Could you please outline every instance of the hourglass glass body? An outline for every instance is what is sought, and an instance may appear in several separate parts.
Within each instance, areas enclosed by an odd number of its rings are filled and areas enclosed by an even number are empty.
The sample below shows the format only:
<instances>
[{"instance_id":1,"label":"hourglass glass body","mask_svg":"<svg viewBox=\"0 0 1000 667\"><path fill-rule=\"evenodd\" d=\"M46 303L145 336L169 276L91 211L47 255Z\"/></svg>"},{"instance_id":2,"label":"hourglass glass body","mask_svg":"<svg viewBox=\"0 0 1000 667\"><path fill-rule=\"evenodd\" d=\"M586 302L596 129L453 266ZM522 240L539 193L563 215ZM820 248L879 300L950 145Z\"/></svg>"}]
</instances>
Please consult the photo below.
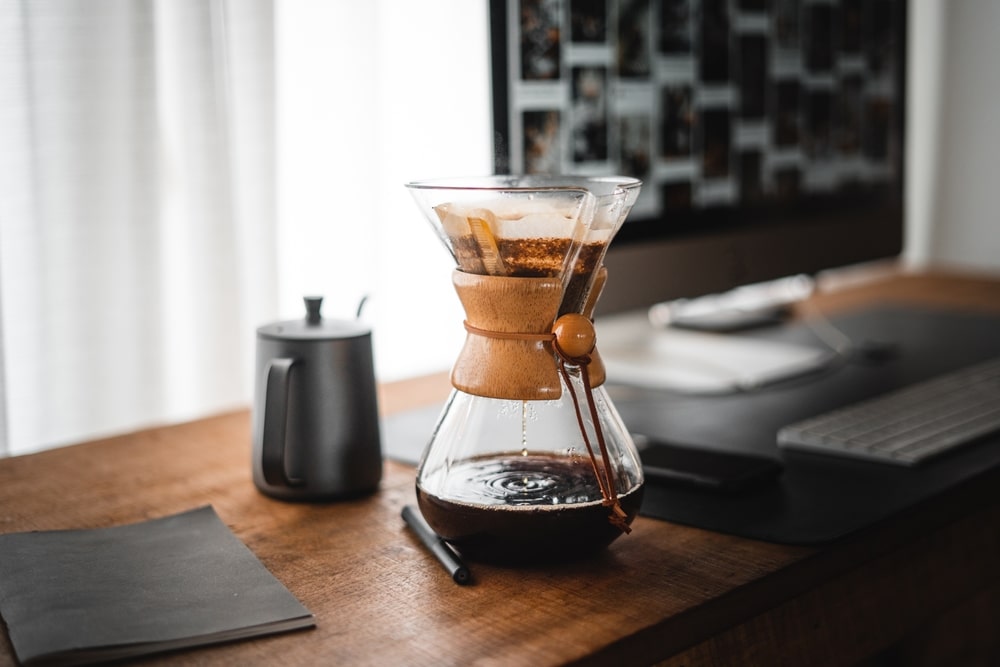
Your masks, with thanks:
<instances>
[{"instance_id":1,"label":"hourglass glass body","mask_svg":"<svg viewBox=\"0 0 1000 667\"><path fill-rule=\"evenodd\" d=\"M421 513L436 532L469 556L504 562L529 562L567 559L596 551L628 531L642 501L643 475L635 447L603 385L604 372L589 319L608 273L602 267L604 252L638 194L639 182L632 179L596 179L557 177L493 177L470 181L426 181L407 184L456 261L453 283L465 310L467 338L452 370L453 390L426 447L417 470L416 489Z\"/></svg>"}]
</instances>

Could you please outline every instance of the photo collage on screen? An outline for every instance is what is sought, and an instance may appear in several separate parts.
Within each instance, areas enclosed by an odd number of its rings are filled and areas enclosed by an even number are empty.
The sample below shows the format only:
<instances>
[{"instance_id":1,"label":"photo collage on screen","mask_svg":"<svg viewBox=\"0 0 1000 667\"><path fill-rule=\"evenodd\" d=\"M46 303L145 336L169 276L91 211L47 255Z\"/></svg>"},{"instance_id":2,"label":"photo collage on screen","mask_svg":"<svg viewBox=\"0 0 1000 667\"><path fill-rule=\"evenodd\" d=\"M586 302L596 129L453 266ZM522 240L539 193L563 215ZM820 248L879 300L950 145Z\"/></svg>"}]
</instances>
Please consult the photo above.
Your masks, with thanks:
<instances>
[{"instance_id":1,"label":"photo collage on screen","mask_svg":"<svg viewBox=\"0 0 1000 667\"><path fill-rule=\"evenodd\" d=\"M509 141L511 169L530 173L627 174L643 179L645 185L634 212L653 215L680 208L759 204L859 187L875 187L898 180L896 134L896 40L900 35L892 0L508 0Z\"/></svg>"}]
</instances>

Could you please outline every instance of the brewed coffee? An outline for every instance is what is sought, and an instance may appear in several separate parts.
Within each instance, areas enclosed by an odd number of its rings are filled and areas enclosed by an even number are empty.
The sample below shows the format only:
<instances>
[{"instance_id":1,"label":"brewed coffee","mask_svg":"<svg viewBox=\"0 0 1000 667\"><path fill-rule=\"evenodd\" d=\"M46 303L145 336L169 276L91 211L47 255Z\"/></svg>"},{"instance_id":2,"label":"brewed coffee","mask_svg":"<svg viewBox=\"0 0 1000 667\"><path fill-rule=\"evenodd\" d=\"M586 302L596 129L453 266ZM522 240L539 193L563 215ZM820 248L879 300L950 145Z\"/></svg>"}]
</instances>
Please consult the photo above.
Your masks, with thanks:
<instances>
[{"instance_id":1,"label":"brewed coffee","mask_svg":"<svg viewBox=\"0 0 1000 667\"><path fill-rule=\"evenodd\" d=\"M622 532L608 521L608 512L590 460L582 456L565 456L549 453L514 452L473 458L452 464L446 481L427 476L428 485L441 490L439 495L429 494L417 483L417 497L422 513L438 534L455 544L462 552L480 560L523 563L562 560L589 554L608 545ZM617 495L629 523L637 516L642 497L642 485L636 486Z\"/></svg>"}]
</instances>

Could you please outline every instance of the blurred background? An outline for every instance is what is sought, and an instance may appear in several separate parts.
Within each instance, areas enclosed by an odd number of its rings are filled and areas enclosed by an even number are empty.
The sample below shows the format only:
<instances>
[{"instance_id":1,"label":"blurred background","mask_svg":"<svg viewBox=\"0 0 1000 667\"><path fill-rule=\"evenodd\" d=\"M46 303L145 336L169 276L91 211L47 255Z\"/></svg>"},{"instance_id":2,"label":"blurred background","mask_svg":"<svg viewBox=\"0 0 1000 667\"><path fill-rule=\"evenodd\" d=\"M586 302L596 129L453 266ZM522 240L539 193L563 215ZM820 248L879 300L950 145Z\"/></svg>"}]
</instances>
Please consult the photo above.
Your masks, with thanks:
<instances>
[{"instance_id":1,"label":"blurred background","mask_svg":"<svg viewBox=\"0 0 1000 667\"><path fill-rule=\"evenodd\" d=\"M390 0L315 2L304 0L0 0L0 455L21 453L250 406L256 326L304 316L303 295L323 295L325 317L352 318L366 296L361 317L374 327L376 371L382 382L448 369L463 341L462 312L450 282L452 262L402 185L411 179L488 173L493 168L487 0ZM996 161L1000 153L1000 4L991 0L910 0L909 44L905 267L943 266L968 271L1000 272Z\"/></svg>"}]
</instances>

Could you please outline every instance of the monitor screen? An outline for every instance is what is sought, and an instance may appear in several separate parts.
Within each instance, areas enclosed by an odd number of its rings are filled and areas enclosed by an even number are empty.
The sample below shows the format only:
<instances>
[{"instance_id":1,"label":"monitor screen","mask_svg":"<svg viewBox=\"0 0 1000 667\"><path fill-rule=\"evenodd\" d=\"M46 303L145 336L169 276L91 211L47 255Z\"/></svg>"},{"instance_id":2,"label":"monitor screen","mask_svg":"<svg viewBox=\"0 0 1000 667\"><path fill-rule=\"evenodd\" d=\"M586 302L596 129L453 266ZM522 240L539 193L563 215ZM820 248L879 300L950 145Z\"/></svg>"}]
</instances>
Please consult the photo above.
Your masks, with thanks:
<instances>
[{"instance_id":1,"label":"monitor screen","mask_svg":"<svg viewBox=\"0 0 1000 667\"><path fill-rule=\"evenodd\" d=\"M905 0L490 0L495 172L504 173L622 174L643 179L641 195L606 257L610 276L598 312L611 312L649 306L660 301L724 291L741 285L898 255L903 240L903 145L905 57Z\"/></svg>"}]
</instances>

